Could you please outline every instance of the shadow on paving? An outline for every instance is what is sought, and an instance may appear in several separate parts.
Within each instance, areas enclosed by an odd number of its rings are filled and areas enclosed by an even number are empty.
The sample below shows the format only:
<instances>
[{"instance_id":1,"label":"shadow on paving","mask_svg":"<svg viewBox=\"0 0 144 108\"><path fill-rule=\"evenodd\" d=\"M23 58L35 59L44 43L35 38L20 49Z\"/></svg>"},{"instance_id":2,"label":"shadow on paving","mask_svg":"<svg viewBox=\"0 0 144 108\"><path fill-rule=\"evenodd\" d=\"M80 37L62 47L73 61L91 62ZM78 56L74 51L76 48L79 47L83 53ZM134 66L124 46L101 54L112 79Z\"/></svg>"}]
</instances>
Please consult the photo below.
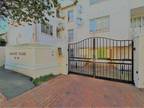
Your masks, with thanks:
<instances>
[{"instance_id":1,"label":"shadow on paving","mask_svg":"<svg viewBox=\"0 0 144 108\"><path fill-rule=\"evenodd\" d=\"M33 88L34 88L34 84L32 83L31 78L15 72L7 70L3 68L0 68L0 92L8 98L6 99L11 99Z\"/></svg>"}]
</instances>

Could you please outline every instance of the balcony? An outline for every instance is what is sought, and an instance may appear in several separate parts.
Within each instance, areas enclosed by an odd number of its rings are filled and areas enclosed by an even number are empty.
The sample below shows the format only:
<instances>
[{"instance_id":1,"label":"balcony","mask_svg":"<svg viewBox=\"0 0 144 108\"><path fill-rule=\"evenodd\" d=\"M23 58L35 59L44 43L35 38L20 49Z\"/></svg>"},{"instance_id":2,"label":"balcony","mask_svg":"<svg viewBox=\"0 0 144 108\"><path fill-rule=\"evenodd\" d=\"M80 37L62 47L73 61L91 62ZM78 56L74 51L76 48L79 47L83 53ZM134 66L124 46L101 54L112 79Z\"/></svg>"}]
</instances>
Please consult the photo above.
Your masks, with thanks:
<instances>
[{"instance_id":1,"label":"balcony","mask_svg":"<svg viewBox=\"0 0 144 108\"><path fill-rule=\"evenodd\" d=\"M144 35L144 26L140 27L134 27L136 28L132 27L131 28L131 32L133 36L139 36Z\"/></svg>"},{"instance_id":2,"label":"balcony","mask_svg":"<svg viewBox=\"0 0 144 108\"><path fill-rule=\"evenodd\" d=\"M141 7L133 9L131 11L131 32L133 36L139 36L144 35L144 7Z\"/></svg>"}]
</instances>

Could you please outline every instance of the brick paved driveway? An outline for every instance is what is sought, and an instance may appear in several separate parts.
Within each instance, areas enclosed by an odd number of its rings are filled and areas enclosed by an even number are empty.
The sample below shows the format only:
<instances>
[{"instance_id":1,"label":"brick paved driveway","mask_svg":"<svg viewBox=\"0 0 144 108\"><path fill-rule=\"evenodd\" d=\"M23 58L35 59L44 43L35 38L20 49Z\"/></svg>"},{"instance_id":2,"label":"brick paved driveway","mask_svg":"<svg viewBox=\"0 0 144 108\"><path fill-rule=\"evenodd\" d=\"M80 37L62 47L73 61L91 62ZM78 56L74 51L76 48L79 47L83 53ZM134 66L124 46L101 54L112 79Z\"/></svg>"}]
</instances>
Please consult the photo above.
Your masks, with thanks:
<instances>
[{"instance_id":1,"label":"brick paved driveway","mask_svg":"<svg viewBox=\"0 0 144 108\"><path fill-rule=\"evenodd\" d=\"M131 85L120 83L102 80L86 77L74 75L72 75L66 76L62 75L45 83L38 87L37 87L30 91L9 101L7 105L10 108L14 108L12 107L19 108L55 108L53 107L62 108L76 108L105 107L137 107L144 108L144 90L140 90Z\"/></svg>"}]
</instances>

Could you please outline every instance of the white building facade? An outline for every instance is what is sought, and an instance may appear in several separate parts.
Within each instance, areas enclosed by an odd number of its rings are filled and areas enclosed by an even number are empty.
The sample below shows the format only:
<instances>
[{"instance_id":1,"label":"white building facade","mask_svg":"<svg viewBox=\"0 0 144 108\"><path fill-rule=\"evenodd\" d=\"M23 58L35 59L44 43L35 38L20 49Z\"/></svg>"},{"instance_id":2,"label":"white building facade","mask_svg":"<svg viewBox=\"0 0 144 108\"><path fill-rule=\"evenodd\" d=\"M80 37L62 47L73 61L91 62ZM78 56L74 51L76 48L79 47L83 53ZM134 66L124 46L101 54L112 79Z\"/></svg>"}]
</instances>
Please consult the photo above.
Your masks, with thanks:
<instances>
[{"instance_id":1,"label":"white building facade","mask_svg":"<svg viewBox=\"0 0 144 108\"><path fill-rule=\"evenodd\" d=\"M132 39L132 35L136 33L139 33L143 31L144 15L144 1L142 0L120 0L122 1L116 0L78 0L78 4L72 4L68 6L63 6L62 10L65 16L66 32L67 35L70 35L69 37L72 42L84 39L85 38L91 36L102 36L117 39ZM71 20L69 22L69 19L73 19Z\"/></svg>"},{"instance_id":2,"label":"white building facade","mask_svg":"<svg viewBox=\"0 0 144 108\"><path fill-rule=\"evenodd\" d=\"M8 37L8 42L6 50L6 57L5 68L8 69L18 72L31 77L34 78L45 75L52 74L67 74L67 57L67 40L64 34L63 33L63 26L60 25L63 21L63 20L57 17L56 8L53 9L55 13L51 16L48 17L49 21L47 25L41 24L33 24L31 25L25 24L21 26L14 26L10 25L7 37Z\"/></svg>"}]
</instances>

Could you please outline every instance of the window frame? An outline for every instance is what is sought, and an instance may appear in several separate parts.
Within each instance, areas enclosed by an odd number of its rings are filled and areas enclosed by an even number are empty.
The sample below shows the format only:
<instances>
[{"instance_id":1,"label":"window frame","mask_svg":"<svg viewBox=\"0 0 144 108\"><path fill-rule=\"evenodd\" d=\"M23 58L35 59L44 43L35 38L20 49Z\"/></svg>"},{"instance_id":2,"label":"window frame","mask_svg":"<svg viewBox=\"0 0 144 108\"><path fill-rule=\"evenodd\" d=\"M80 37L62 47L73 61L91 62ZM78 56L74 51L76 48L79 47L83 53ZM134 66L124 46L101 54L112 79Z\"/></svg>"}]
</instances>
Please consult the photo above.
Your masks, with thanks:
<instances>
[{"instance_id":1,"label":"window frame","mask_svg":"<svg viewBox=\"0 0 144 108\"><path fill-rule=\"evenodd\" d=\"M53 30L53 25L49 24L48 25L42 24L41 25L41 33L47 34L48 35L53 36L54 31Z\"/></svg>"},{"instance_id":2,"label":"window frame","mask_svg":"<svg viewBox=\"0 0 144 108\"><path fill-rule=\"evenodd\" d=\"M74 22L74 10L68 10L67 15L68 13L68 22ZM71 14L70 15L70 13L71 13Z\"/></svg>"},{"instance_id":3,"label":"window frame","mask_svg":"<svg viewBox=\"0 0 144 108\"><path fill-rule=\"evenodd\" d=\"M89 31L90 33L103 32L101 33L105 32L109 32L110 30L110 16L108 15L106 16L104 16L90 19L89 22ZM92 27L91 27L91 21L94 20L95 20L95 26ZM92 30L91 28L92 28L94 29ZM95 27L95 29L93 28L94 27ZM103 19L103 20L102 21L102 19ZM100 22L100 20L101 20L101 21ZM105 23L104 24L104 22L105 22ZM103 27L102 28L102 26L103 26Z\"/></svg>"},{"instance_id":4,"label":"window frame","mask_svg":"<svg viewBox=\"0 0 144 108\"><path fill-rule=\"evenodd\" d=\"M74 40L74 29L69 29L68 32L68 42L73 42ZM70 34L71 30L73 35L71 36Z\"/></svg>"}]
</instances>

